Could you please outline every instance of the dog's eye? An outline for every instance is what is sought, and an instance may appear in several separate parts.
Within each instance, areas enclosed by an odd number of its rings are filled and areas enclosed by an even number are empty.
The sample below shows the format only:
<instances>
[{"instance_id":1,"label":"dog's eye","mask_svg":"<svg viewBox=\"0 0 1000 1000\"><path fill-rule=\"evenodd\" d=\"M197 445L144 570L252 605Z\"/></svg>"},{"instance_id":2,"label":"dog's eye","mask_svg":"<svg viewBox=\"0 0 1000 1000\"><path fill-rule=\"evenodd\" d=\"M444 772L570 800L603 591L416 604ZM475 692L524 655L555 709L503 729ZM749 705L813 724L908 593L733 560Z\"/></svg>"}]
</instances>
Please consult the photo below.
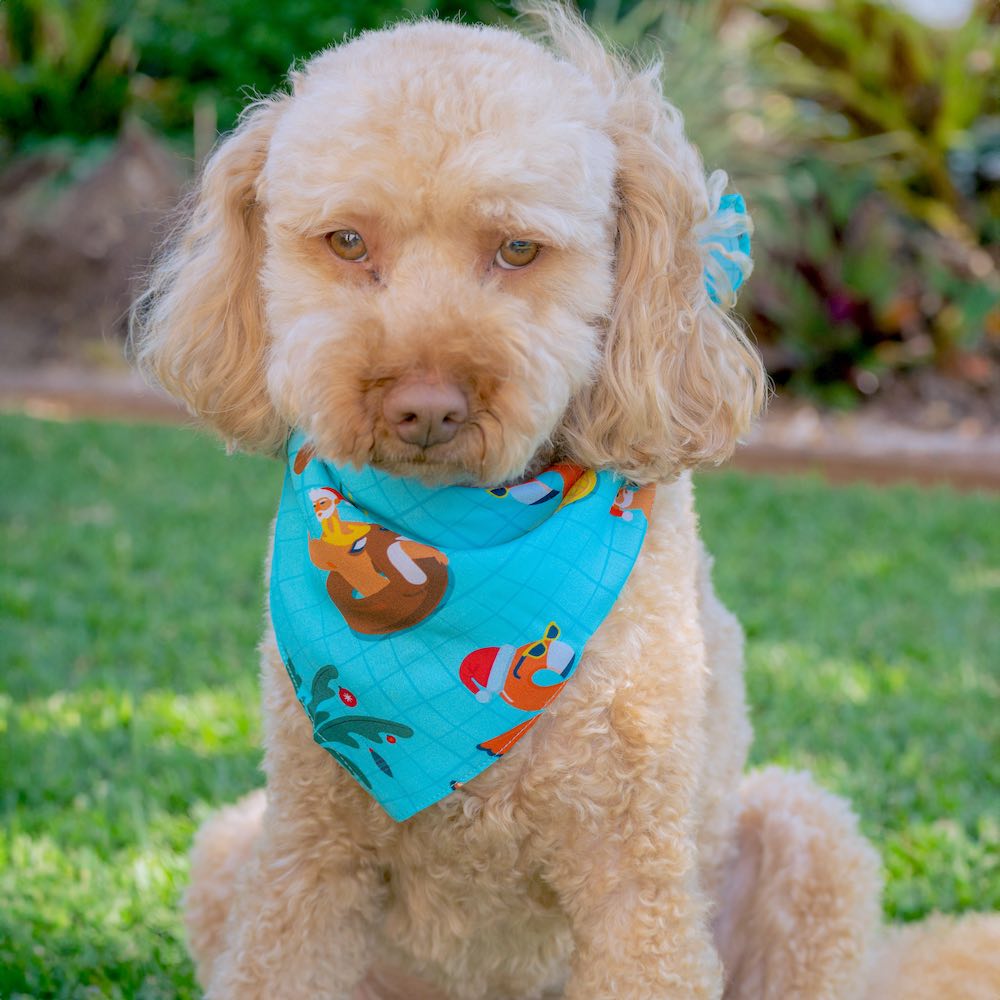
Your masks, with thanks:
<instances>
[{"instance_id":1,"label":"dog's eye","mask_svg":"<svg viewBox=\"0 0 1000 1000\"><path fill-rule=\"evenodd\" d=\"M365 242L359 233L353 230L344 229L335 231L327 234L326 240L334 254L345 261L358 262L365 260L369 254Z\"/></svg>"},{"instance_id":2,"label":"dog's eye","mask_svg":"<svg viewBox=\"0 0 1000 1000\"><path fill-rule=\"evenodd\" d=\"M512 239L504 242L499 249L495 258L495 263L504 269L514 269L521 268L531 263L536 257L540 249L537 243L527 240Z\"/></svg>"}]
</instances>

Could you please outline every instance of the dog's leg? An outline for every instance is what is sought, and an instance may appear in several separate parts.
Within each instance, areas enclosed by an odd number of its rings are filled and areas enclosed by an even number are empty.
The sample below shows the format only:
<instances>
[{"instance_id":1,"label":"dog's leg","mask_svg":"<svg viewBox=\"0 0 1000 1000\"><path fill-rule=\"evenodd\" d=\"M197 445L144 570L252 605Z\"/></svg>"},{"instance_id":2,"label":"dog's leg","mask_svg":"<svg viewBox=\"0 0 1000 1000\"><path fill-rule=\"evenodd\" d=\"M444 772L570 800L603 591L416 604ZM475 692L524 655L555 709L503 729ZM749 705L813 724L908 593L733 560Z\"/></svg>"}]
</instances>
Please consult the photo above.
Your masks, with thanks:
<instances>
[{"instance_id":1,"label":"dog's leg","mask_svg":"<svg viewBox=\"0 0 1000 1000\"><path fill-rule=\"evenodd\" d=\"M550 875L570 917L575 947L564 1000L692 1000L722 996L721 966L707 930L707 912L694 877L691 844L687 835L670 844L637 829L628 838L631 843L591 843L584 863L578 858Z\"/></svg>"},{"instance_id":2,"label":"dog's leg","mask_svg":"<svg viewBox=\"0 0 1000 1000\"><path fill-rule=\"evenodd\" d=\"M199 829L191 854L190 883L184 898L184 916L189 948L196 965L199 982L210 982L216 961L226 946L225 932L240 876L250 862L256 849L265 803L264 791L258 790L247 795L238 802L214 813Z\"/></svg>"},{"instance_id":3,"label":"dog's leg","mask_svg":"<svg viewBox=\"0 0 1000 1000\"><path fill-rule=\"evenodd\" d=\"M371 964L376 922L380 919L386 888L373 858L372 837L389 835L393 822L379 813L365 792L311 739L311 728L298 703L271 636L263 642L262 687L265 723L267 801L255 850L240 876L224 933L225 948L215 960L207 990L208 1000L349 1000Z\"/></svg>"},{"instance_id":4,"label":"dog's leg","mask_svg":"<svg viewBox=\"0 0 1000 1000\"><path fill-rule=\"evenodd\" d=\"M885 929L878 947L864 1000L996 1000L1000 995L1000 913L976 913L954 916L934 915L919 923Z\"/></svg>"},{"instance_id":5,"label":"dog's leg","mask_svg":"<svg viewBox=\"0 0 1000 1000\"><path fill-rule=\"evenodd\" d=\"M317 829L314 817L303 815L277 815L268 805L256 854L243 874L226 927L227 947L216 961L206 993L207 1000L274 1000L283 996L303 1000L349 1000L371 964L374 927L380 908L380 885L376 873L342 830Z\"/></svg>"},{"instance_id":6,"label":"dog's leg","mask_svg":"<svg viewBox=\"0 0 1000 1000\"><path fill-rule=\"evenodd\" d=\"M706 746L704 734L708 669L698 606L698 551L687 479L658 491L655 511L641 556L613 611L589 643L574 678L537 727L530 746L540 748L531 763L532 788L539 787L536 847L546 876L570 921L575 947L565 994L567 1000L712 1000L722 995L722 968L710 931L710 895L701 887L697 839Z\"/></svg>"},{"instance_id":7,"label":"dog's leg","mask_svg":"<svg viewBox=\"0 0 1000 1000\"><path fill-rule=\"evenodd\" d=\"M716 919L716 936L727 974L726 1000L850 1000L861 995L872 943L878 935L880 880L878 856L857 829L857 821L844 801L816 786L809 775L769 768L744 779L738 835L738 853L726 876Z\"/></svg>"},{"instance_id":8,"label":"dog's leg","mask_svg":"<svg viewBox=\"0 0 1000 1000\"><path fill-rule=\"evenodd\" d=\"M956 918L932 917L918 924L881 930L879 907L880 880L877 854L857 829L857 823L844 800L817 787L809 776L769 768L744 779L739 827L739 854L727 875L715 930L727 974L726 1000L897 1000L993 1000L1000 995L1000 916L979 914Z\"/></svg>"},{"instance_id":9,"label":"dog's leg","mask_svg":"<svg viewBox=\"0 0 1000 1000\"><path fill-rule=\"evenodd\" d=\"M575 946L565 1000L705 1000L722 995L722 971L709 926L710 903L698 880L693 800L697 787L697 752L682 727L670 734L670 747L648 745L645 738L653 729L643 717L646 708L637 697L618 699L610 706L611 731L587 733L589 758L581 761L576 772L562 774L551 791L566 808L562 821L551 825L543 852L546 876L569 918ZM672 774L665 770L664 761L676 762ZM576 745L586 745L580 735Z\"/></svg>"}]
</instances>

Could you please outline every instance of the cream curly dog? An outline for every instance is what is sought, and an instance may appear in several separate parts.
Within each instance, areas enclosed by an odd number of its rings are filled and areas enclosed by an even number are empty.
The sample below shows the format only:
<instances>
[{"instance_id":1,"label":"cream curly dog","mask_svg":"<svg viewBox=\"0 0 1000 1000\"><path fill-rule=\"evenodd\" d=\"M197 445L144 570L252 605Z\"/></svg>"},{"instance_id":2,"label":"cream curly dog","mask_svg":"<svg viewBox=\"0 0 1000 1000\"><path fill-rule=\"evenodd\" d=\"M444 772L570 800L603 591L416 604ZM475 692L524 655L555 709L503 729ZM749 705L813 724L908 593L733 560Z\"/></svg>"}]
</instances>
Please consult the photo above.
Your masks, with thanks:
<instances>
[{"instance_id":1,"label":"cream curly dog","mask_svg":"<svg viewBox=\"0 0 1000 1000\"><path fill-rule=\"evenodd\" d=\"M563 996L572 1000L735 997L965 996L934 976L985 976L986 922L932 927L894 945L878 939L878 865L845 806L800 776L771 771L742 780L750 732L743 696L741 632L713 594L693 510L689 468L725 459L761 404L766 380L758 356L736 324L707 296L695 227L711 213L704 171L653 71L636 71L609 54L580 22L549 7L545 46L504 30L425 22L368 34L318 56L292 75L293 91L257 102L209 161L185 226L161 261L134 321L138 358L166 387L237 447L276 454L293 427L305 431L319 455L437 484L495 485L520 481L557 460L617 472L641 484L659 484L643 550L615 607L589 642L573 680L544 717L505 759L431 808L398 825L316 744L269 630L262 643L267 790L210 819L195 846L186 920L199 975L212 1000L446 996L460 1000ZM900 971L910 953L935 959L908 988Z\"/></svg>"}]
</instances>

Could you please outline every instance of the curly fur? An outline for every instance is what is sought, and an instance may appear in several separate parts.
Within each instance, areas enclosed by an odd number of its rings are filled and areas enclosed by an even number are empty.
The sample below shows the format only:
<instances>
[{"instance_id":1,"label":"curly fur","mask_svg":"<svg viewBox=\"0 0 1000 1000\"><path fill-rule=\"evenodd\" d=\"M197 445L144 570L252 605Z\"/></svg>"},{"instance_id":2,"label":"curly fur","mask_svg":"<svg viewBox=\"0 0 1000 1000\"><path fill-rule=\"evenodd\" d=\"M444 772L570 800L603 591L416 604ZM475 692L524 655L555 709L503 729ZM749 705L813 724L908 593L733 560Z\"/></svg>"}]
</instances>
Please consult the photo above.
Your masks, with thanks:
<instances>
[{"instance_id":1,"label":"curly fur","mask_svg":"<svg viewBox=\"0 0 1000 1000\"><path fill-rule=\"evenodd\" d=\"M643 552L614 610L588 644L572 684L510 756L434 807L397 825L316 745L268 631L261 646L267 788L208 821L195 844L185 916L200 979L213 999L419 997L650 1000L655 997L849 997L862 988L879 884L871 854L844 806L800 777L768 772L740 784L750 733L743 697L741 630L712 592L707 559L699 546L688 468L725 458L763 400L765 381L759 358L738 325L706 296L699 237L712 207L702 165L659 86L656 68L635 69L605 50L581 22L557 6L545 6L543 45L504 30L423 21L369 34L319 55L292 76L292 92L257 101L216 151L133 319L137 361L238 447L274 453L292 426L306 430L319 453L340 462L371 463L430 482L503 483L558 457L660 485ZM389 387L414 370L451 380L469 396L469 419L453 440L424 449L400 441L385 424L380 401ZM507 273L492 264L498 245L509 238L536 239L544 248L529 268ZM323 236L342 227L363 233L370 255L359 265L333 258Z\"/></svg>"}]
</instances>

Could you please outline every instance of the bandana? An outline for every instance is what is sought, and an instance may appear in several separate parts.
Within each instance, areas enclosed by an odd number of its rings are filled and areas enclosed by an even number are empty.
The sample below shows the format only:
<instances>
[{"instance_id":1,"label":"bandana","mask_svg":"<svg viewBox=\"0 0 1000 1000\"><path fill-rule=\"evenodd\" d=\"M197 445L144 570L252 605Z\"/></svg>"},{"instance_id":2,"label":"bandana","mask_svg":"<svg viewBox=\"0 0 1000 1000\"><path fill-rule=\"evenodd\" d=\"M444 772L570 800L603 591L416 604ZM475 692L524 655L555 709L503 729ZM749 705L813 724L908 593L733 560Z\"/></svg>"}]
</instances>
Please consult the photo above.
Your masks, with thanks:
<instances>
[{"instance_id":1,"label":"bandana","mask_svg":"<svg viewBox=\"0 0 1000 1000\"><path fill-rule=\"evenodd\" d=\"M370 468L341 467L313 457L303 435L295 433L288 442L288 464L275 532L269 604L278 646L297 695L313 725L314 739L399 821L445 797L503 756L567 685L586 643L613 606L640 553L654 488L638 489L612 474L558 464L525 483L492 490L455 486L435 489Z\"/></svg>"}]
</instances>

